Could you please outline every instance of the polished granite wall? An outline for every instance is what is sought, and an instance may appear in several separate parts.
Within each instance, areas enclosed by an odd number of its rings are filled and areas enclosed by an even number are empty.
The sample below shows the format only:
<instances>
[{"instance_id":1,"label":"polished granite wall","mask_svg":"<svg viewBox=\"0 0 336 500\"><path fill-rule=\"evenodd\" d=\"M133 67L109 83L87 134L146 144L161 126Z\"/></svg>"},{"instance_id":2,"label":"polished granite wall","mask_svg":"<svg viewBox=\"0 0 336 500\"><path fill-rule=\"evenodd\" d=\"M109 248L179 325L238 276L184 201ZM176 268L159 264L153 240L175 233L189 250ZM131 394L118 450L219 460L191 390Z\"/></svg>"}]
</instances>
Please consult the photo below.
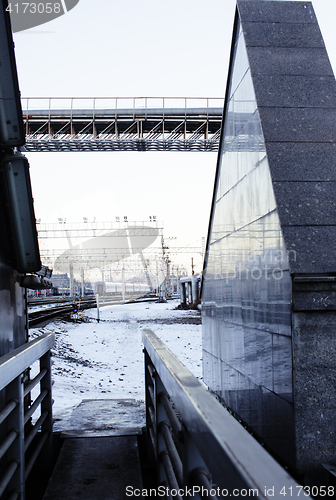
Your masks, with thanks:
<instances>
[{"instance_id":1,"label":"polished granite wall","mask_svg":"<svg viewBox=\"0 0 336 500\"><path fill-rule=\"evenodd\" d=\"M273 452L294 470L303 474L320 466L321 461L331 457L335 444L335 425L331 417L335 408L336 394L330 382L327 388L328 396L323 395L323 366L327 356L316 357L312 367L301 361L317 340L321 341L321 322L331 328L334 303L327 309L317 297L314 304L321 304L312 313L293 306L293 292L296 302L305 302L305 295L300 294L292 280L312 274L322 277L336 272L336 255L334 245L336 212L335 197L336 88L335 82L311 2L238 1L224 113L224 118L210 221L202 293L204 380ZM335 350L335 339L328 335L319 352ZM307 389L317 386L315 410ZM309 408L310 427L305 421L304 408ZM332 366L328 372L329 380L336 375ZM321 412L317 405L324 407L324 417L317 417ZM318 437L329 435L329 444ZM319 293L314 282L314 293Z\"/></svg>"},{"instance_id":2,"label":"polished granite wall","mask_svg":"<svg viewBox=\"0 0 336 500\"><path fill-rule=\"evenodd\" d=\"M227 107L228 117L224 127L217 188L203 297L203 326L206 333L203 344L204 379L243 420L270 445L274 445L279 455L294 463L292 393L291 340L291 283L287 256L280 225L261 125L241 25L238 21L232 76ZM278 445L275 439L280 433L282 438Z\"/></svg>"}]
</instances>

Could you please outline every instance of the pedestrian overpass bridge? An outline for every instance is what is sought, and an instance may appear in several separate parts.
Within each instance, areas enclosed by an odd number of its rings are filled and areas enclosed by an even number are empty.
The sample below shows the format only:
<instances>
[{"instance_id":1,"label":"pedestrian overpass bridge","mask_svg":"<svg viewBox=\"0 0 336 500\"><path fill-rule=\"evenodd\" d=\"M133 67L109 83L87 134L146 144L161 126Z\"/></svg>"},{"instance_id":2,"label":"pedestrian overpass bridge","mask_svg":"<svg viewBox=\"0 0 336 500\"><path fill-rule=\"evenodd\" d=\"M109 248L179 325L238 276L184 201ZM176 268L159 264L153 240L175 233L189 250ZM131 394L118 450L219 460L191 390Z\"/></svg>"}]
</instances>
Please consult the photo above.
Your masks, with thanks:
<instances>
[{"instance_id":1,"label":"pedestrian overpass bridge","mask_svg":"<svg viewBox=\"0 0 336 500\"><path fill-rule=\"evenodd\" d=\"M25 98L21 99L26 137L25 150L31 152L60 151L218 151L224 100L223 98L145 98L116 98Z\"/></svg>"}]
</instances>

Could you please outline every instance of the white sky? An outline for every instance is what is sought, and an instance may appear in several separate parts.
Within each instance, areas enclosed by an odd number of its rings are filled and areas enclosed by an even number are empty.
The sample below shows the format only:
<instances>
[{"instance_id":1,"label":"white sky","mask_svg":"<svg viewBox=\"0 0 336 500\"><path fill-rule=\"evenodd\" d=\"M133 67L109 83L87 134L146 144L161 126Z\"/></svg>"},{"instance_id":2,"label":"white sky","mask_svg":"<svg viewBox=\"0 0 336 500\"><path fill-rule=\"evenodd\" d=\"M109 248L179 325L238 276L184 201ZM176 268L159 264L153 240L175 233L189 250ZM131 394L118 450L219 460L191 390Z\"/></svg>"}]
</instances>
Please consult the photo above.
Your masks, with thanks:
<instances>
[{"instance_id":1,"label":"white sky","mask_svg":"<svg viewBox=\"0 0 336 500\"><path fill-rule=\"evenodd\" d=\"M23 97L204 97L224 97L235 6L235 0L122 0L80 0L79 4L67 14L51 22L14 35L20 89ZM206 238L217 155L213 153L119 153L106 153L31 153L27 155L30 162L36 217L45 222L56 222L58 217L67 217L67 220L80 221L85 217L110 220L127 215L129 220L148 220L148 215L155 215L164 222L164 236L177 238L173 245L201 246L201 237ZM336 3L329 0L314 0L313 4L333 67L336 68L335 21ZM198 258L196 272L201 271L201 262ZM191 255L186 255L183 260L189 264Z\"/></svg>"}]
</instances>

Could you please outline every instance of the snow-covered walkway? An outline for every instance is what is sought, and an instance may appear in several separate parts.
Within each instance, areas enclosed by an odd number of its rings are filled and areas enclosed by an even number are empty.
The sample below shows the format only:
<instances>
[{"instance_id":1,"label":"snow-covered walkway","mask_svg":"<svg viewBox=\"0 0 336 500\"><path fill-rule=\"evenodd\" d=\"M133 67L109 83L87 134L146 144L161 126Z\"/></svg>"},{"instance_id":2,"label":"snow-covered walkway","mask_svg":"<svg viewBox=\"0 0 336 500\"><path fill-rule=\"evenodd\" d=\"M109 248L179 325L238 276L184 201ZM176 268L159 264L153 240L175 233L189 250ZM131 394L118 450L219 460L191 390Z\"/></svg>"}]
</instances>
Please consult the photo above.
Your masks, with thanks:
<instances>
[{"instance_id":1,"label":"snow-covered walkway","mask_svg":"<svg viewBox=\"0 0 336 500\"><path fill-rule=\"evenodd\" d=\"M106 306L100 309L100 322L96 323L96 309L85 310L85 322L74 323L58 320L42 328L30 329L31 339L43 333L56 332L56 344L53 350L53 381L54 417L61 418L70 409L77 405L84 399L114 399L119 398L144 400L144 377L142 343L142 328L150 328L157 334L188 369L198 378L202 378L201 319L199 311L190 311L174 310L180 302L176 300L165 303L146 302L131 304Z\"/></svg>"}]
</instances>

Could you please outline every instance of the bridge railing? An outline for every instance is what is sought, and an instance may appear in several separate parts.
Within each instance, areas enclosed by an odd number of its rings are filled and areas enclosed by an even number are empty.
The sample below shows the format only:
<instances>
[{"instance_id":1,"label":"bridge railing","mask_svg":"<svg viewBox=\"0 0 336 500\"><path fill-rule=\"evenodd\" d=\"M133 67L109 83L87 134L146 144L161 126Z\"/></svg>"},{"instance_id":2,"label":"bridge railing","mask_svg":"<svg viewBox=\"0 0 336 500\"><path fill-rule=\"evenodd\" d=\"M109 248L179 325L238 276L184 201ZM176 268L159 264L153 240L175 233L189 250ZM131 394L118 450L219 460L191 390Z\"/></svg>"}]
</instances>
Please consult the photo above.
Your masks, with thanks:
<instances>
[{"instance_id":1,"label":"bridge railing","mask_svg":"<svg viewBox=\"0 0 336 500\"><path fill-rule=\"evenodd\" d=\"M220 133L224 100L220 98L151 98L147 97L131 98L122 97L108 98L21 98L26 136L26 143L25 147L27 151L164 151L217 151Z\"/></svg>"},{"instance_id":2,"label":"bridge railing","mask_svg":"<svg viewBox=\"0 0 336 500\"><path fill-rule=\"evenodd\" d=\"M307 491L303 489L227 411L205 387L201 382L194 377L156 335L150 329L143 329L145 361L147 446L150 451L149 459L156 463L158 484L158 488L167 488L172 497L181 500L184 496L222 498L229 497L244 498L253 496L276 499L283 499L284 495L309 497Z\"/></svg>"},{"instance_id":3,"label":"bridge railing","mask_svg":"<svg viewBox=\"0 0 336 500\"><path fill-rule=\"evenodd\" d=\"M210 110L217 109L223 109L224 102L224 98L184 97L80 97L51 97L47 98L43 97L21 97L21 103L24 116L31 114L29 112L35 110L45 111L45 116L50 116L56 111L64 110L71 114L71 112L79 111L81 115L87 111L93 119L97 111L104 112L108 115L112 109L115 115L121 114L127 110L127 115L133 115L133 120L137 112L142 111L146 117L146 112L150 113L154 110L161 110L164 116L164 111L173 109L184 110L186 115L189 109L197 109L204 110L204 114L210 114Z\"/></svg>"},{"instance_id":4,"label":"bridge railing","mask_svg":"<svg viewBox=\"0 0 336 500\"><path fill-rule=\"evenodd\" d=\"M52 454L52 410L50 356L50 350L54 342L55 335L51 333L43 335L0 358L0 399L1 403L0 420L0 498L6 498L13 500L25 498L25 482L42 450L46 452L46 460L44 460L44 467L51 466ZM28 377L29 368L39 359L39 371L32 380ZM31 399L34 392L34 400Z\"/></svg>"}]
</instances>

